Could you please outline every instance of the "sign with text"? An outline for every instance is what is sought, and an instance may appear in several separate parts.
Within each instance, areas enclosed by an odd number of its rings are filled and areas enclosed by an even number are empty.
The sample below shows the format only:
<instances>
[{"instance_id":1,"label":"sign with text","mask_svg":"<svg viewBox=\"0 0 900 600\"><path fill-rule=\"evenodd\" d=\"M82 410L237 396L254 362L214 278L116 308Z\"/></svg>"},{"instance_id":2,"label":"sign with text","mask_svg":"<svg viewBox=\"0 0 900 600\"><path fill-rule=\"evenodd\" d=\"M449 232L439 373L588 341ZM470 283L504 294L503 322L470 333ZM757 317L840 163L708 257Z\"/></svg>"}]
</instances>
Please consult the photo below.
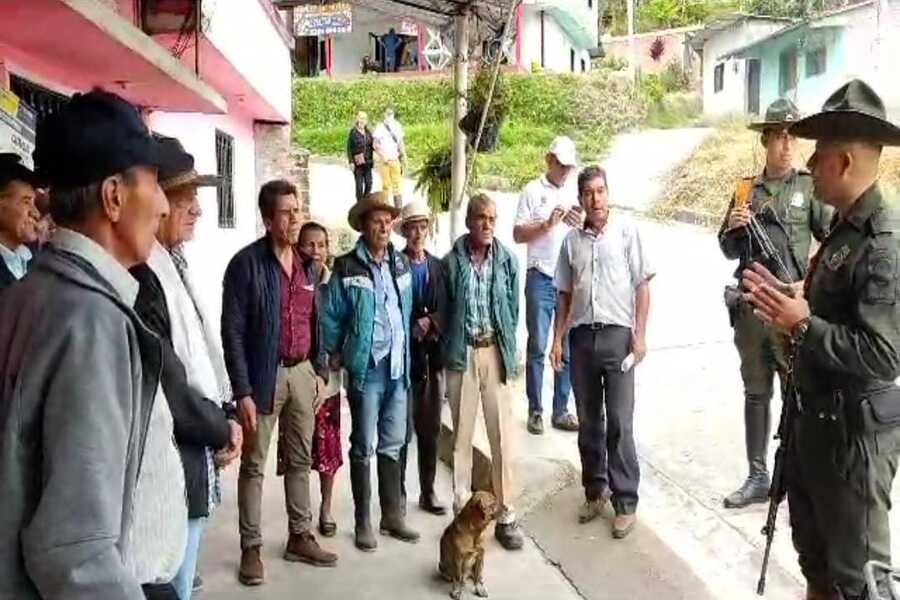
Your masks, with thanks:
<instances>
[{"instance_id":1,"label":"sign with text","mask_svg":"<svg viewBox=\"0 0 900 600\"><path fill-rule=\"evenodd\" d=\"M295 35L300 36L318 36L345 33L350 33L352 29L352 6L348 3L341 2L332 4L318 5L302 5L295 8Z\"/></svg>"},{"instance_id":2,"label":"sign with text","mask_svg":"<svg viewBox=\"0 0 900 600\"><path fill-rule=\"evenodd\" d=\"M14 152L21 155L23 164L33 169L32 153L35 145L36 113L10 91L0 89L0 152Z\"/></svg>"},{"instance_id":3,"label":"sign with text","mask_svg":"<svg viewBox=\"0 0 900 600\"><path fill-rule=\"evenodd\" d=\"M418 24L412 19L405 18L400 21L400 27L398 33L403 35L414 36L418 36Z\"/></svg>"}]
</instances>

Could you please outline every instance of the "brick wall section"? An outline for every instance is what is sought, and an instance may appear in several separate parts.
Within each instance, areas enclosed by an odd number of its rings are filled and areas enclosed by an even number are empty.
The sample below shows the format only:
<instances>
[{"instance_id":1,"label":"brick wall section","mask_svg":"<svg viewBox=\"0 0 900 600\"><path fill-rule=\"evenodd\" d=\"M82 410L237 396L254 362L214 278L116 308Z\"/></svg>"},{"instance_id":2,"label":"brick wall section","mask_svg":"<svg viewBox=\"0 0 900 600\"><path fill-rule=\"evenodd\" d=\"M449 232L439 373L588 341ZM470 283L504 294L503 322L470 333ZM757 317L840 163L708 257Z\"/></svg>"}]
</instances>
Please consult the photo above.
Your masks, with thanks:
<instances>
[{"instance_id":1,"label":"brick wall section","mask_svg":"<svg viewBox=\"0 0 900 600\"><path fill-rule=\"evenodd\" d=\"M297 187L301 210L305 219L309 219L309 153L304 150L294 149L291 143L290 126L257 122L254 126L254 136L256 148L256 175L257 189L267 182L274 179L286 179ZM264 228L258 216L257 230L261 235Z\"/></svg>"}]
</instances>

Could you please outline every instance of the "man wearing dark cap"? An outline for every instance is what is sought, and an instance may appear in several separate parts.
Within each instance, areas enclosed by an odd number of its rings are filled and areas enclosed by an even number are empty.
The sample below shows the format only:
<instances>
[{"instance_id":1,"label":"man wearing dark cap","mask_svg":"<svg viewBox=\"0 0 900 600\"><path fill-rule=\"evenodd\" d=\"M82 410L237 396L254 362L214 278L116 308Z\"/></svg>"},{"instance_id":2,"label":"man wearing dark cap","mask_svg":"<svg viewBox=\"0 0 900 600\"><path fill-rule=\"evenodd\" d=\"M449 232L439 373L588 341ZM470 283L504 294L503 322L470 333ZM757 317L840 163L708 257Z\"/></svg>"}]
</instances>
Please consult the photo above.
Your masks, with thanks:
<instances>
[{"instance_id":1,"label":"man wearing dark cap","mask_svg":"<svg viewBox=\"0 0 900 600\"><path fill-rule=\"evenodd\" d=\"M381 512L380 533L411 543L418 542L419 534L405 524L405 499L402 493L401 451L406 442L408 422L408 391L410 384L410 360L409 329L413 299L413 281L408 259L389 242L394 221L400 212L382 191L365 196L352 207L348 216L350 226L362 234L353 250L335 259L332 275L327 285L320 322L323 347L335 365L341 361L348 374L352 427L349 450L352 491L355 507L355 543L358 549L368 552L375 551L378 545L370 521L370 460L376 454Z\"/></svg>"},{"instance_id":2,"label":"man wearing dark cap","mask_svg":"<svg viewBox=\"0 0 900 600\"><path fill-rule=\"evenodd\" d=\"M811 174L795 167L797 143L787 128L799 119L801 113L789 99L778 99L768 107L764 121L750 124L750 129L761 133L760 142L766 150L766 163L761 175L746 178L739 182L719 232L720 247L726 258L740 261L734 275L739 278L742 271L755 260L763 261L770 270L786 280L799 281L806 273L812 239L822 240L827 232L831 211L814 198ZM741 301L737 290L725 295L734 332L734 342L741 360L741 375L744 387L744 413L745 441L749 473L743 484L723 500L726 508L739 508L768 501L769 479L767 453L770 430L774 377L777 372L782 386L785 382L786 360L783 343L773 331L753 315L752 307ZM775 254L766 261L762 255L763 245L753 229L761 230L774 246Z\"/></svg>"},{"instance_id":3,"label":"man wearing dark cap","mask_svg":"<svg viewBox=\"0 0 900 600\"><path fill-rule=\"evenodd\" d=\"M0 322L0 460L0 598L48 598L174 598L174 591L168 583L176 573L184 552L186 521L183 472L172 438L172 417L157 381L161 366L161 343L141 322L132 308L139 287L127 269L148 259L160 220L169 211L158 185L157 168L165 166L165 158L133 106L113 94L98 91L74 96L70 103L38 126L34 157L38 173L52 186L51 213L59 228L25 280L5 291Z\"/></svg>"},{"instance_id":4,"label":"man wearing dark cap","mask_svg":"<svg viewBox=\"0 0 900 600\"><path fill-rule=\"evenodd\" d=\"M879 161L883 146L900 146L900 128L887 121L883 102L867 84L855 79L829 97L821 112L800 121L791 128L792 135L816 140L816 150L807 163L813 175L816 196L838 213L829 234L811 262L804 285L792 290L783 286L769 270L757 263L744 272L743 284L759 318L791 339L796 402L786 461L787 489L793 540L807 584L808 600L865 598L863 570L868 560L890 563L890 495L900 448L900 388L897 384L900 365L900 217L878 185Z\"/></svg>"},{"instance_id":5,"label":"man wearing dark cap","mask_svg":"<svg viewBox=\"0 0 900 600\"><path fill-rule=\"evenodd\" d=\"M36 242L38 238L37 225L40 214L36 206L36 190L37 180L33 172L21 164L20 157L14 153L0 153L0 259L0 291L25 276L32 263L32 252L28 245Z\"/></svg>"}]
</instances>

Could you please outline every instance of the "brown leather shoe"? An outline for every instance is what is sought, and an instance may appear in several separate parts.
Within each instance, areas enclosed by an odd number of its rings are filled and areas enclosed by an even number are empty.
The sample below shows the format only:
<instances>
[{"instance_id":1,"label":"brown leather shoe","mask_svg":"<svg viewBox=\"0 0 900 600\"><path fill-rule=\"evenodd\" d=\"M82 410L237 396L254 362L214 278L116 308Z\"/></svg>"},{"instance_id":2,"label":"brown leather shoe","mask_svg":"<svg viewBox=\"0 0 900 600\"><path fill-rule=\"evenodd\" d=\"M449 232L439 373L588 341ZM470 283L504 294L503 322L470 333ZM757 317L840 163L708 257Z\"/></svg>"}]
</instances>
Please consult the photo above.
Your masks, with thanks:
<instances>
[{"instance_id":1,"label":"brown leather shoe","mask_svg":"<svg viewBox=\"0 0 900 600\"><path fill-rule=\"evenodd\" d=\"M629 535L636 523L636 516L633 514L619 514L614 518L612 533L614 539L623 539Z\"/></svg>"},{"instance_id":2,"label":"brown leather shoe","mask_svg":"<svg viewBox=\"0 0 900 600\"><path fill-rule=\"evenodd\" d=\"M264 566L260 556L260 546L254 546L242 550L239 572L239 580L243 585L250 586L257 586L264 583Z\"/></svg>"},{"instance_id":3,"label":"brown leather shoe","mask_svg":"<svg viewBox=\"0 0 900 600\"><path fill-rule=\"evenodd\" d=\"M308 532L298 534L291 534L287 543L284 555L284 559L291 562L302 562L316 566L329 567L335 566L338 560L338 556L321 548L312 533Z\"/></svg>"}]
</instances>

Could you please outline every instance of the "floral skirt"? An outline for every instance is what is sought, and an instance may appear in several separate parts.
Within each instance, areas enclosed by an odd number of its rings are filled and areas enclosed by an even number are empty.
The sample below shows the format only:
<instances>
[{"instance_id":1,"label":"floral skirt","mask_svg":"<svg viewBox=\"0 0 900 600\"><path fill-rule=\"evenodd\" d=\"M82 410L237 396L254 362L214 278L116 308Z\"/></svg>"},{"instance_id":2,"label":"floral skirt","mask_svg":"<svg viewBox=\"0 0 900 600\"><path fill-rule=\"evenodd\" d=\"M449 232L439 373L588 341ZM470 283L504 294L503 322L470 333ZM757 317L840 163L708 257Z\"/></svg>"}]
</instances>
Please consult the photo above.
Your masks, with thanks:
<instances>
[{"instance_id":1,"label":"floral skirt","mask_svg":"<svg viewBox=\"0 0 900 600\"><path fill-rule=\"evenodd\" d=\"M341 394L337 393L325 400L319 408L316 414L312 448L312 469L323 475L333 476L343 463L341 441Z\"/></svg>"}]
</instances>

